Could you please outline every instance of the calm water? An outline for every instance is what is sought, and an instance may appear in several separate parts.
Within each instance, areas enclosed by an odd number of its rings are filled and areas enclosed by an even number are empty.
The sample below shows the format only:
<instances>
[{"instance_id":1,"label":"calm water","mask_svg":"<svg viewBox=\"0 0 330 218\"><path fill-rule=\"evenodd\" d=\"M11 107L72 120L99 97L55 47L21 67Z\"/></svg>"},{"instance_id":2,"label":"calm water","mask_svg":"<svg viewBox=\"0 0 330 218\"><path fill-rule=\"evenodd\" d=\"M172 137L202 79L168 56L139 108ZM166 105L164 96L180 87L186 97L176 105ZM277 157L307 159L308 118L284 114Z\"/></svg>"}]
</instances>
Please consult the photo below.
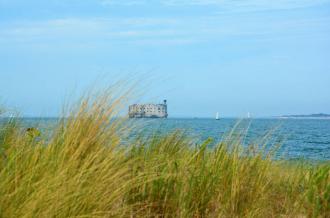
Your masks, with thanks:
<instances>
[{"instance_id":1,"label":"calm water","mask_svg":"<svg viewBox=\"0 0 330 218\"><path fill-rule=\"evenodd\" d=\"M165 119L157 120L137 121L146 132L157 129L158 130L164 132L172 131L176 129L183 129L187 134L196 138L196 140L204 140L211 136L216 142L226 138L230 131L236 126L236 133L243 133L243 144L256 143L262 144L262 140L268 133L269 135L265 140L269 147L270 146L280 143L282 145L278 155L291 159L303 158L315 160L330 160L330 119L287 119L283 120L279 119L254 119L250 120L224 119L219 120L211 119Z\"/></svg>"},{"instance_id":2,"label":"calm water","mask_svg":"<svg viewBox=\"0 0 330 218\"><path fill-rule=\"evenodd\" d=\"M244 130L247 132L244 136L243 144L247 144L252 142L261 143L261 139L268 133L270 134L266 141L269 146L278 143L282 144L280 152L286 158L291 159L304 158L314 160L330 160L330 119L287 119L283 120L277 119L254 119L252 120L243 120L237 128L237 132ZM155 131L170 132L179 129L185 130L186 134L195 138L196 142L212 137L215 142L219 141L224 138L233 128L238 121L237 119L223 119L219 120L211 119L172 119L143 119L131 120L128 122L133 122L137 127L136 129L143 132L148 135ZM27 126L34 126L38 123L39 128L44 129L50 128L55 119L24 119L23 123Z\"/></svg>"}]
</instances>

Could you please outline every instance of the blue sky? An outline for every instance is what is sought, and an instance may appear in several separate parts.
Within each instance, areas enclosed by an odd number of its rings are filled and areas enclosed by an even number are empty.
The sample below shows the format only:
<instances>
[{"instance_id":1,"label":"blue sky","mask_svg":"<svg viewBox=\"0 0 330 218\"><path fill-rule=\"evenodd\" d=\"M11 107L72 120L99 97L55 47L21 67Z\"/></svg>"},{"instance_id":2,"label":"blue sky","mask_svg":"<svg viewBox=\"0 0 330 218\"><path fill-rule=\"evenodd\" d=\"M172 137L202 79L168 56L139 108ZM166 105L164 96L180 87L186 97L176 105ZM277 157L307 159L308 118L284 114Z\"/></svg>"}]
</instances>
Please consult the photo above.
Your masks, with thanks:
<instances>
[{"instance_id":1,"label":"blue sky","mask_svg":"<svg viewBox=\"0 0 330 218\"><path fill-rule=\"evenodd\" d=\"M221 116L244 117L248 111L255 116L269 116L287 114L330 113L330 0L279 0L275 1L257 0L125 0L50 0L46 1L28 0L0 0L0 102L8 107L20 110L24 116L56 116L65 100L74 92L78 94L91 85L103 86L120 78L127 78L134 75L134 78L151 77L142 83L140 88L144 95L136 99L137 102L159 102L166 98L169 104L169 112L172 117L212 117L218 110Z\"/></svg>"}]
</instances>

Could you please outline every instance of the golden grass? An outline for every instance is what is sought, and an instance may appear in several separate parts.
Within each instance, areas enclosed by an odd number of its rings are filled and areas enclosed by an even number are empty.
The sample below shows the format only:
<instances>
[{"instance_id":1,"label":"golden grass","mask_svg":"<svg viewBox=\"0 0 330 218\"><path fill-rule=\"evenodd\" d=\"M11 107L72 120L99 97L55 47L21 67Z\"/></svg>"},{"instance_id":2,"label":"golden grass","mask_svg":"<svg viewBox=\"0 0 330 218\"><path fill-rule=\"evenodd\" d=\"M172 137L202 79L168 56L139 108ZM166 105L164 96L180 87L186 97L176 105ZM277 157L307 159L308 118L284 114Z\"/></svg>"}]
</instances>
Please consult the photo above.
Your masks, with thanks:
<instances>
[{"instance_id":1,"label":"golden grass","mask_svg":"<svg viewBox=\"0 0 330 218\"><path fill-rule=\"evenodd\" d=\"M272 153L254 145L245 148L241 147L240 138L231 134L222 142L216 145L214 149L208 149L209 139L197 146L192 146L194 142L179 131L163 135L157 134L147 137L137 137L125 143L127 133L134 127L127 126L125 119L116 118L122 107L126 102L126 98L113 96L109 90L104 94L84 98L61 119L53 130L51 138L39 134L27 133L15 118L1 124L0 135L0 217L330 217L330 162L315 164L282 162L272 160Z\"/></svg>"}]
</instances>

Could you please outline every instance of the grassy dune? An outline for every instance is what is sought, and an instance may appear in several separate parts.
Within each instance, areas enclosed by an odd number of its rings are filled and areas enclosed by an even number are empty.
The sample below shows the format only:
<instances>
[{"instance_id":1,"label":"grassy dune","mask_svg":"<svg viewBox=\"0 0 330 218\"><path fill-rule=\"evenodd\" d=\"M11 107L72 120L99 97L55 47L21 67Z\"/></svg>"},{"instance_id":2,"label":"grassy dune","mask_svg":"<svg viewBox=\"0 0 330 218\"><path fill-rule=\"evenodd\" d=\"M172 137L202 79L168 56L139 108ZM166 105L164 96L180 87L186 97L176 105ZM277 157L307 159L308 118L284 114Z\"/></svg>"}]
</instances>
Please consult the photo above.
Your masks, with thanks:
<instances>
[{"instance_id":1,"label":"grassy dune","mask_svg":"<svg viewBox=\"0 0 330 218\"><path fill-rule=\"evenodd\" d=\"M212 149L207 148L209 141L197 145L180 131L164 135L156 134L146 137L137 137L130 141L129 145L123 145L122 141L133 127L126 125L125 119L114 119L126 99L113 97L109 93L83 99L66 114L66 119L61 119L51 132L51 137L44 137L33 129L27 132L16 119L9 120L0 126L0 217L330 217L330 162L315 164L282 162L272 160L272 152L255 145L244 148L240 145L240 138L229 134L227 139Z\"/></svg>"}]
</instances>

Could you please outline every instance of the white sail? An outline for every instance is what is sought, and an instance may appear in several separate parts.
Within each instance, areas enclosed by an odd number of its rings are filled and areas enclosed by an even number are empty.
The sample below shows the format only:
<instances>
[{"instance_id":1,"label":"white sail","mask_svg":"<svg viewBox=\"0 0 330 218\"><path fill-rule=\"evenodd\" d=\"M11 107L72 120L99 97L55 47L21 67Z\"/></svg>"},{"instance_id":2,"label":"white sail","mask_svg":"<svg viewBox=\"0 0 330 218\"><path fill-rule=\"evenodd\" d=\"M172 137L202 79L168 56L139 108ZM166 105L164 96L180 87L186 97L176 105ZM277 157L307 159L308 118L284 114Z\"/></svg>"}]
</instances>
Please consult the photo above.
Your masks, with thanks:
<instances>
[{"instance_id":1,"label":"white sail","mask_svg":"<svg viewBox=\"0 0 330 218\"><path fill-rule=\"evenodd\" d=\"M250 116L250 112L247 113L247 118L248 118L252 117Z\"/></svg>"},{"instance_id":2,"label":"white sail","mask_svg":"<svg viewBox=\"0 0 330 218\"><path fill-rule=\"evenodd\" d=\"M219 120L219 112L217 112L216 115L216 120Z\"/></svg>"}]
</instances>

